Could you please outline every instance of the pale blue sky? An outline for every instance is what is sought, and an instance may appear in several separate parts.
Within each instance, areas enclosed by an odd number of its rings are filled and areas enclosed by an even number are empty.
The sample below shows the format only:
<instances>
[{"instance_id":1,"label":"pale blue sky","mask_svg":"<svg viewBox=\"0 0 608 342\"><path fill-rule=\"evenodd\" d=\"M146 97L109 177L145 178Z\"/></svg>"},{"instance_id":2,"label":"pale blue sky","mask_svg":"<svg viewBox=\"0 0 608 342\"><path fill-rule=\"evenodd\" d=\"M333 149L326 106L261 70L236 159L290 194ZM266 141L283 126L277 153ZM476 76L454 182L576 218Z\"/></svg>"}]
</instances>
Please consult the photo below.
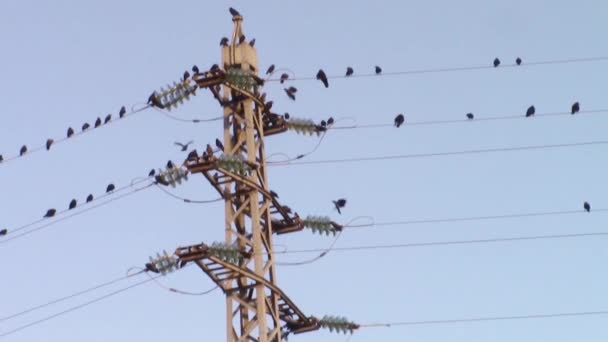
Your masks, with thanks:
<instances>
[{"instance_id":1,"label":"pale blue sky","mask_svg":"<svg viewBox=\"0 0 608 342\"><path fill-rule=\"evenodd\" d=\"M608 55L606 41L608 4L600 1L314 1L213 2L191 1L57 1L7 0L0 2L0 91L1 97L0 154L11 155L23 144L40 145L49 137L63 137L67 128L146 100L151 91L173 81L194 64L205 69L220 60L219 39L232 33L229 5L242 11L246 36L255 39L262 70L272 63L289 68L301 77L312 77L321 66L329 74L341 74L349 64L358 72L371 72L376 64L389 71L489 64L497 56L509 64L518 56L531 61ZM362 323L608 310L605 239L593 238L334 253L308 266L278 268L278 284L309 315L337 314ZM286 204L302 214L322 214L343 222L360 215L372 215L378 221L504 214L537 211L582 209L583 200L598 208L606 208L605 146L590 147L351 164L269 168L270 185ZM120 276L131 266L143 266L150 254L184 245L223 239L223 204L186 205L153 188L24 238L1 245L0 317ZM290 102L276 83L265 88L278 111L305 118L354 117L360 123L390 122L399 111L412 121L458 119L473 111L477 117L523 113L533 103L539 112L565 111L576 99L584 109L607 108L606 89L607 62L390 77L333 80L327 90L317 81L293 82L299 90L297 102ZM150 110L129 119L0 167L0 226L10 228L40 218L49 207L64 208L73 197L83 200L89 192L101 194L109 181L122 186L171 160L185 157L172 142L193 139L199 149L221 135L221 122L194 125L170 120ZM7 337L6 341L164 341L176 339L225 340L224 296L218 291L203 297L177 295L150 284ZM356 156L430 152L604 140L608 119L600 114L549 118L331 132L310 160ZM608 337L607 316L474 323L359 330L350 341L605 341ZM605 213L580 215L366 229L345 232L337 246L418 242L605 231ZM268 153L304 154L317 140L288 133L267 138ZM161 280L166 285L189 291L202 291L213 285L200 270L191 267ZM180 117L217 116L221 112L208 92L201 92L176 113ZM128 284L124 284L0 324L0 333ZM304 232L274 239L292 249L326 247L331 239ZM197 200L217 196L202 177L196 176L175 192ZM320 331L292 337L292 341L343 341L346 337ZM331 200L341 196L350 200L341 217L331 210ZM297 261L304 255L278 256L280 261Z\"/></svg>"}]
</instances>

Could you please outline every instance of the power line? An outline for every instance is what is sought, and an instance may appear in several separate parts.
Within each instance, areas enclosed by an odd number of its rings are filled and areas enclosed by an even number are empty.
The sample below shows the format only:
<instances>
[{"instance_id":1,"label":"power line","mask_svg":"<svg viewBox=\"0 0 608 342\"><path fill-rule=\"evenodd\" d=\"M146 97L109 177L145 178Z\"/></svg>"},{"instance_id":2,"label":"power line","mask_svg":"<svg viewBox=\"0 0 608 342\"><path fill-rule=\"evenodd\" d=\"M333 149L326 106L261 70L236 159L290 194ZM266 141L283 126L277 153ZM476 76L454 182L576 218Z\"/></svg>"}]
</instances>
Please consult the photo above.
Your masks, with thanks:
<instances>
[{"instance_id":1,"label":"power line","mask_svg":"<svg viewBox=\"0 0 608 342\"><path fill-rule=\"evenodd\" d=\"M436 157L462 155L477 154L500 152L509 152L535 150L552 149L571 147L577 147L601 145L608 144L608 140L598 140L592 141L573 143L535 145L531 145L512 147L499 148L477 149L457 151L447 152L423 153L413 154L404 154L384 156L356 157L337 159L333 159L306 161L284 162L268 162L274 166L288 166L314 164L326 164L347 163L369 161L394 160L401 159L408 159Z\"/></svg>"}]
</instances>

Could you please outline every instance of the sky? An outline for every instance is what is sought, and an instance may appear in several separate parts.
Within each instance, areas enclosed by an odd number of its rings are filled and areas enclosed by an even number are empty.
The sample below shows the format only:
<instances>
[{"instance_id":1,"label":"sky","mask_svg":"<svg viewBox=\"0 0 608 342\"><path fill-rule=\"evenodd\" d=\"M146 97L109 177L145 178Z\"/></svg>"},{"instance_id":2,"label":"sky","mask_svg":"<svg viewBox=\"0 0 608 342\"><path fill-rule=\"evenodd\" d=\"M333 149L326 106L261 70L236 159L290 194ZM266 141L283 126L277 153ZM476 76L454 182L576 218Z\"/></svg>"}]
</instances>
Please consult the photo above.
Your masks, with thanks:
<instances>
[{"instance_id":1,"label":"sky","mask_svg":"<svg viewBox=\"0 0 608 342\"><path fill-rule=\"evenodd\" d=\"M143 103L152 91L179 79L194 63L203 70L220 61L219 40L233 31L228 6L236 7L243 15L245 36L255 38L261 70L272 64L292 71L298 77L313 77L321 67L330 75L342 74L349 65L358 73L370 73L377 64L386 72L466 66L490 65L496 56L508 65L521 56L522 67L425 74L330 80L327 90L316 80L295 81L297 101L289 100L277 82L264 87L277 112L318 121L333 115L341 125L390 123L398 112L406 116L404 127L331 131L308 160L439 152L532 145L574 143L604 139L608 122L603 114L523 118L526 108L534 104L538 113L568 111L573 101L580 101L582 110L606 109L607 62L526 66L526 62L601 56L607 56L608 4L598 1L359 1L129 1L57 1L7 0L0 2L1 79L0 154L13 156L23 144L38 146L100 116ZM345 230L336 247L598 232L605 232L606 214L592 209L607 208L605 145L579 147L338 164L295 165L269 168L269 186L300 215L327 215L341 224L361 216L371 216L377 222L578 210L581 214L369 228ZM442 320L608 310L605 237L596 237L334 252L314 263L302 266L277 266L277 283L307 315L342 315L358 323ZM1 244L0 318L122 276L132 267L142 267L154 253L192 244L223 240L223 204L184 204L153 187L21 238ZM195 124L172 120L150 109L43 151L0 165L0 228L16 227L40 219L48 208L65 209L72 198L83 201L87 194L101 195L109 182L123 187L150 170L186 158L173 142L192 140L199 151L222 134L221 121ZM2 338L7 341L97 341L120 340L163 341L178 338L218 341L225 340L225 301L220 290L204 296L179 295L150 283ZM542 319L441 324L359 329L349 341L605 341L608 337L607 315ZM0 334L145 279L140 276L13 319L0 321ZM290 132L266 139L267 154L282 153L293 156L312 150L319 140ZM213 283L195 266L158 279L165 286L196 293L213 287ZM182 118L211 118L222 113L209 92L202 91L172 114ZM332 240L307 231L275 237L276 249L326 248ZM195 175L172 193L197 201L218 197L203 177ZM463 119L469 111L479 118L521 114L522 119L408 126L408 122ZM292 341L344 341L347 337L323 330L290 337ZM333 209L332 200L343 197L349 201L341 216ZM299 261L315 255L276 255L279 262ZM584 200L593 206L590 214L582 210Z\"/></svg>"}]
</instances>

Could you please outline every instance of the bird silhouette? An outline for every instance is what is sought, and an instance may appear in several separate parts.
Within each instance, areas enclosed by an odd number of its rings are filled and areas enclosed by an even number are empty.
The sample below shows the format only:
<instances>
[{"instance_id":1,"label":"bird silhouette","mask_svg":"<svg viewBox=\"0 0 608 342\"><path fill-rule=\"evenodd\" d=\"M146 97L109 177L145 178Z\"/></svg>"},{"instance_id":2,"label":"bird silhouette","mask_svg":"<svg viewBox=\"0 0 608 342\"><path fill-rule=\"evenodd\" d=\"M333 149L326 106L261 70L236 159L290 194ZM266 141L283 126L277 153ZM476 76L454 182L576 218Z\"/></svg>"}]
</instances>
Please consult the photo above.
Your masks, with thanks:
<instances>
[{"instance_id":1,"label":"bird silhouette","mask_svg":"<svg viewBox=\"0 0 608 342\"><path fill-rule=\"evenodd\" d=\"M25 145L23 145L20 150L20 156L22 156L27 153L27 146Z\"/></svg>"},{"instance_id":2,"label":"bird silhouette","mask_svg":"<svg viewBox=\"0 0 608 342\"><path fill-rule=\"evenodd\" d=\"M523 60L519 57L516 58L516 63L518 66L521 65L522 61Z\"/></svg>"},{"instance_id":3,"label":"bird silhouette","mask_svg":"<svg viewBox=\"0 0 608 342\"><path fill-rule=\"evenodd\" d=\"M228 46L228 41L230 40L226 37L223 37L220 41L220 46Z\"/></svg>"},{"instance_id":4,"label":"bird silhouette","mask_svg":"<svg viewBox=\"0 0 608 342\"><path fill-rule=\"evenodd\" d=\"M102 123L101 118L98 117L95 122L94 125L95 128L99 127Z\"/></svg>"},{"instance_id":5,"label":"bird silhouette","mask_svg":"<svg viewBox=\"0 0 608 342\"><path fill-rule=\"evenodd\" d=\"M54 142L54 140L50 138L48 139L47 139L46 143L46 147L47 151L51 149L50 148Z\"/></svg>"},{"instance_id":6,"label":"bird silhouette","mask_svg":"<svg viewBox=\"0 0 608 342\"><path fill-rule=\"evenodd\" d=\"M585 211L590 212L590 210L591 208L589 203L588 202L584 202L584 205L583 206Z\"/></svg>"},{"instance_id":7,"label":"bird silhouette","mask_svg":"<svg viewBox=\"0 0 608 342\"><path fill-rule=\"evenodd\" d=\"M69 204L69 206L68 210L72 210L72 209L76 208L77 204L77 203L76 199L72 199Z\"/></svg>"},{"instance_id":8,"label":"bird silhouette","mask_svg":"<svg viewBox=\"0 0 608 342\"><path fill-rule=\"evenodd\" d=\"M210 69L210 71L215 71L219 70L219 65L217 64L213 64ZM219 90L219 86L218 84L218 88Z\"/></svg>"},{"instance_id":9,"label":"bird silhouette","mask_svg":"<svg viewBox=\"0 0 608 342\"><path fill-rule=\"evenodd\" d=\"M295 93L289 90L291 89L287 88L284 88L284 90L287 95L290 99L294 101L296 100Z\"/></svg>"},{"instance_id":10,"label":"bird silhouette","mask_svg":"<svg viewBox=\"0 0 608 342\"><path fill-rule=\"evenodd\" d=\"M210 144L207 144L206 149L206 153L208 156L212 156L214 152Z\"/></svg>"},{"instance_id":11,"label":"bird silhouette","mask_svg":"<svg viewBox=\"0 0 608 342\"><path fill-rule=\"evenodd\" d=\"M274 72L275 68L275 65L273 64L271 64L268 68L266 72L266 75L268 75Z\"/></svg>"},{"instance_id":12,"label":"bird silhouette","mask_svg":"<svg viewBox=\"0 0 608 342\"><path fill-rule=\"evenodd\" d=\"M530 117L534 115L535 113L535 108L534 106L530 106L527 110L526 113L526 117Z\"/></svg>"},{"instance_id":13,"label":"bird silhouette","mask_svg":"<svg viewBox=\"0 0 608 342\"><path fill-rule=\"evenodd\" d=\"M236 16L240 16L241 14L235 9L231 7L229 9L230 14L234 17Z\"/></svg>"},{"instance_id":14,"label":"bird silhouette","mask_svg":"<svg viewBox=\"0 0 608 342\"><path fill-rule=\"evenodd\" d=\"M574 114L580 111L580 106L579 102L576 102L572 104L571 110L571 114Z\"/></svg>"},{"instance_id":15,"label":"bird silhouette","mask_svg":"<svg viewBox=\"0 0 608 342\"><path fill-rule=\"evenodd\" d=\"M334 205L336 210L337 210L339 214L341 214L341 210L340 209L345 207L347 200L343 198L340 198L340 199L332 201Z\"/></svg>"},{"instance_id":16,"label":"bird silhouette","mask_svg":"<svg viewBox=\"0 0 608 342\"><path fill-rule=\"evenodd\" d=\"M109 184L108 185L106 189L106 193L109 193L115 190L115 185L111 183Z\"/></svg>"},{"instance_id":17,"label":"bird silhouette","mask_svg":"<svg viewBox=\"0 0 608 342\"><path fill-rule=\"evenodd\" d=\"M197 65L193 65L191 70L193 70L191 71L195 74L199 74L200 71Z\"/></svg>"},{"instance_id":18,"label":"bird silhouette","mask_svg":"<svg viewBox=\"0 0 608 342\"><path fill-rule=\"evenodd\" d=\"M170 160L169 160L166 165L167 170L168 169L170 169L174 168L174 163Z\"/></svg>"},{"instance_id":19,"label":"bird silhouette","mask_svg":"<svg viewBox=\"0 0 608 342\"><path fill-rule=\"evenodd\" d=\"M92 194L89 194L86 199L86 203L88 203L92 201L93 201L94 198Z\"/></svg>"},{"instance_id":20,"label":"bird silhouette","mask_svg":"<svg viewBox=\"0 0 608 342\"><path fill-rule=\"evenodd\" d=\"M243 44L246 40L246 36L243 34L242 33L239 37L239 41L238 44Z\"/></svg>"},{"instance_id":21,"label":"bird silhouette","mask_svg":"<svg viewBox=\"0 0 608 342\"><path fill-rule=\"evenodd\" d=\"M183 75L183 80L185 81L190 78L190 73L187 71L185 71Z\"/></svg>"},{"instance_id":22,"label":"bird silhouette","mask_svg":"<svg viewBox=\"0 0 608 342\"><path fill-rule=\"evenodd\" d=\"M82 127L82 131L85 131L90 128L90 125L88 123L84 123Z\"/></svg>"},{"instance_id":23,"label":"bird silhouette","mask_svg":"<svg viewBox=\"0 0 608 342\"><path fill-rule=\"evenodd\" d=\"M320 124L322 128L323 127L327 127L327 122L325 120L321 120Z\"/></svg>"},{"instance_id":24,"label":"bird silhouette","mask_svg":"<svg viewBox=\"0 0 608 342\"><path fill-rule=\"evenodd\" d=\"M215 144L218 149L222 151L224 151L224 147L222 143L219 139L216 139Z\"/></svg>"},{"instance_id":25,"label":"bird silhouette","mask_svg":"<svg viewBox=\"0 0 608 342\"><path fill-rule=\"evenodd\" d=\"M289 75L287 73L283 73L280 77L280 83L282 84L289 79Z\"/></svg>"},{"instance_id":26,"label":"bird silhouette","mask_svg":"<svg viewBox=\"0 0 608 342\"><path fill-rule=\"evenodd\" d=\"M466 115L467 119L471 120L475 118L474 117L473 113L467 113Z\"/></svg>"},{"instance_id":27,"label":"bird silhouette","mask_svg":"<svg viewBox=\"0 0 608 342\"><path fill-rule=\"evenodd\" d=\"M0 153L0 163L4 161L4 159L2 155Z\"/></svg>"},{"instance_id":28,"label":"bird silhouette","mask_svg":"<svg viewBox=\"0 0 608 342\"><path fill-rule=\"evenodd\" d=\"M70 138L74 133L74 132L73 128L69 127L67 131L67 138Z\"/></svg>"},{"instance_id":29,"label":"bird silhouette","mask_svg":"<svg viewBox=\"0 0 608 342\"><path fill-rule=\"evenodd\" d=\"M7 235L8 231L5 227L4 229L1 229L0 232L0 236L4 236Z\"/></svg>"},{"instance_id":30,"label":"bird silhouette","mask_svg":"<svg viewBox=\"0 0 608 342\"><path fill-rule=\"evenodd\" d=\"M352 67L347 67L346 71L345 76L349 77L349 76L353 75L354 71Z\"/></svg>"},{"instance_id":31,"label":"bird silhouette","mask_svg":"<svg viewBox=\"0 0 608 342\"><path fill-rule=\"evenodd\" d=\"M175 142L174 144L181 147L181 151L184 152L186 151L189 145L193 143L192 139L191 141L187 142L189 143L183 144L179 142Z\"/></svg>"},{"instance_id":32,"label":"bird silhouette","mask_svg":"<svg viewBox=\"0 0 608 342\"><path fill-rule=\"evenodd\" d=\"M334 119L333 117L329 117L327 121L327 125L330 126L334 124Z\"/></svg>"},{"instance_id":33,"label":"bird silhouette","mask_svg":"<svg viewBox=\"0 0 608 342\"><path fill-rule=\"evenodd\" d=\"M273 105L273 101L269 101L267 102L266 102L264 106L266 111L270 111L270 109L271 109Z\"/></svg>"},{"instance_id":34,"label":"bird silhouette","mask_svg":"<svg viewBox=\"0 0 608 342\"><path fill-rule=\"evenodd\" d=\"M154 170L156 169L151 169L149 173L148 172L148 177L150 177L154 176L156 171Z\"/></svg>"},{"instance_id":35,"label":"bird silhouette","mask_svg":"<svg viewBox=\"0 0 608 342\"><path fill-rule=\"evenodd\" d=\"M126 109L125 106L122 106L120 109L119 114L119 118L123 118L126 113Z\"/></svg>"},{"instance_id":36,"label":"bird silhouette","mask_svg":"<svg viewBox=\"0 0 608 342\"><path fill-rule=\"evenodd\" d=\"M48 209L46 213L43 217L45 218L49 218L55 216L56 212L56 209Z\"/></svg>"},{"instance_id":37,"label":"bird silhouette","mask_svg":"<svg viewBox=\"0 0 608 342\"><path fill-rule=\"evenodd\" d=\"M329 85L327 77L325 73L322 69L319 69L318 73L316 75L316 79L321 81L324 84L325 88L328 88Z\"/></svg>"},{"instance_id":38,"label":"bird silhouette","mask_svg":"<svg viewBox=\"0 0 608 342\"><path fill-rule=\"evenodd\" d=\"M190 151L187 156L187 160L196 161L198 158L198 154L196 149Z\"/></svg>"},{"instance_id":39,"label":"bird silhouette","mask_svg":"<svg viewBox=\"0 0 608 342\"><path fill-rule=\"evenodd\" d=\"M109 114L105 117L104 122L104 124L106 124L110 122L111 120L111 116L112 118L111 114Z\"/></svg>"},{"instance_id":40,"label":"bird silhouette","mask_svg":"<svg viewBox=\"0 0 608 342\"><path fill-rule=\"evenodd\" d=\"M378 75L382 73L382 68L379 66L375 66L375 75L376 73Z\"/></svg>"},{"instance_id":41,"label":"bird silhouette","mask_svg":"<svg viewBox=\"0 0 608 342\"><path fill-rule=\"evenodd\" d=\"M493 62L493 66L496 67L498 67L500 64L501 63L499 59L497 58L495 58Z\"/></svg>"},{"instance_id":42,"label":"bird silhouette","mask_svg":"<svg viewBox=\"0 0 608 342\"><path fill-rule=\"evenodd\" d=\"M253 47L254 47L256 41L255 37L254 39L252 39L249 43L250 46Z\"/></svg>"},{"instance_id":43,"label":"bird silhouette","mask_svg":"<svg viewBox=\"0 0 608 342\"><path fill-rule=\"evenodd\" d=\"M394 121L394 125L398 128L404 123L405 119L403 114L399 114L395 117Z\"/></svg>"},{"instance_id":44,"label":"bird silhouette","mask_svg":"<svg viewBox=\"0 0 608 342\"><path fill-rule=\"evenodd\" d=\"M287 112L285 113L284 113L283 117L287 120L289 120L290 116L291 115Z\"/></svg>"}]
</instances>

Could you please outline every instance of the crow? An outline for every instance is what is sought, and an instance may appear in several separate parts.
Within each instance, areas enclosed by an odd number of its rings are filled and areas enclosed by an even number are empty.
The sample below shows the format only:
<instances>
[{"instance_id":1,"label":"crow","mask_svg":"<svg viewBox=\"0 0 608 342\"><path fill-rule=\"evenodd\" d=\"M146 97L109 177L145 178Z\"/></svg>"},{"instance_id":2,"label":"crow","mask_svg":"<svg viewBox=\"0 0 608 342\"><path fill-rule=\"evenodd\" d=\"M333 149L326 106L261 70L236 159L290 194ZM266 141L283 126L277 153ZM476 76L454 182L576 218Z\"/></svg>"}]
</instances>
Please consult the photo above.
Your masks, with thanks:
<instances>
[{"instance_id":1,"label":"crow","mask_svg":"<svg viewBox=\"0 0 608 342\"><path fill-rule=\"evenodd\" d=\"M43 217L45 218L49 218L54 216L56 213L56 209L48 209L46 213Z\"/></svg>"},{"instance_id":2,"label":"crow","mask_svg":"<svg viewBox=\"0 0 608 342\"><path fill-rule=\"evenodd\" d=\"M394 121L394 125L398 128L404 123L405 119L403 114L399 114L395 117Z\"/></svg>"},{"instance_id":3,"label":"crow","mask_svg":"<svg viewBox=\"0 0 608 342\"><path fill-rule=\"evenodd\" d=\"M187 156L187 160L189 160L196 161L198 158L198 154L195 148L194 150L190 151Z\"/></svg>"},{"instance_id":4,"label":"crow","mask_svg":"<svg viewBox=\"0 0 608 342\"><path fill-rule=\"evenodd\" d=\"M243 34L241 34L239 38L239 40L238 44L243 44L246 40L246 36Z\"/></svg>"},{"instance_id":5,"label":"crow","mask_svg":"<svg viewBox=\"0 0 608 342\"><path fill-rule=\"evenodd\" d=\"M219 65L217 64L213 64L210 69L210 71L215 71L219 70ZM218 87L219 89L219 86Z\"/></svg>"},{"instance_id":6,"label":"crow","mask_svg":"<svg viewBox=\"0 0 608 342\"><path fill-rule=\"evenodd\" d=\"M189 145L193 143L192 139L191 141L187 142L189 143L183 144L179 142L175 142L174 144L181 147L181 151L184 152L186 151Z\"/></svg>"},{"instance_id":7,"label":"crow","mask_svg":"<svg viewBox=\"0 0 608 342\"><path fill-rule=\"evenodd\" d=\"M8 231L5 227L4 229L1 229L0 232L0 236L4 236L7 235Z\"/></svg>"},{"instance_id":8,"label":"crow","mask_svg":"<svg viewBox=\"0 0 608 342\"><path fill-rule=\"evenodd\" d=\"M264 106L266 111L270 111L270 109L271 109L273 105L273 101L269 101L267 102L266 102Z\"/></svg>"},{"instance_id":9,"label":"crow","mask_svg":"<svg viewBox=\"0 0 608 342\"><path fill-rule=\"evenodd\" d=\"M518 66L521 65L522 61L523 60L519 57L516 58L516 63Z\"/></svg>"},{"instance_id":10,"label":"crow","mask_svg":"<svg viewBox=\"0 0 608 342\"><path fill-rule=\"evenodd\" d=\"M126 113L126 109L125 106L122 106L120 109L119 114L119 118L123 118Z\"/></svg>"},{"instance_id":11,"label":"crow","mask_svg":"<svg viewBox=\"0 0 608 342\"><path fill-rule=\"evenodd\" d=\"M94 125L95 128L99 127L102 123L101 118L98 117L95 122Z\"/></svg>"},{"instance_id":12,"label":"crow","mask_svg":"<svg viewBox=\"0 0 608 342\"><path fill-rule=\"evenodd\" d=\"M185 81L190 78L190 73L187 71L185 71L183 75L183 80Z\"/></svg>"},{"instance_id":13,"label":"crow","mask_svg":"<svg viewBox=\"0 0 608 342\"><path fill-rule=\"evenodd\" d=\"M285 115L283 115L286 120L289 120L290 116L291 115L287 112L285 113L283 114Z\"/></svg>"},{"instance_id":14,"label":"crow","mask_svg":"<svg viewBox=\"0 0 608 342\"><path fill-rule=\"evenodd\" d=\"M321 81L324 84L325 88L329 88L327 87L329 86L327 77L325 73L322 69L319 69L318 73L316 75L316 79Z\"/></svg>"},{"instance_id":15,"label":"crow","mask_svg":"<svg viewBox=\"0 0 608 342\"><path fill-rule=\"evenodd\" d=\"M155 175L155 169L151 169L149 173L148 172L148 177L151 177Z\"/></svg>"},{"instance_id":16,"label":"crow","mask_svg":"<svg viewBox=\"0 0 608 342\"><path fill-rule=\"evenodd\" d=\"M287 95L290 99L294 101L296 100L294 92L291 92L289 88L284 88L284 90Z\"/></svg>"},{"instance_id":17,"label":"crow","mask_svg":"<svg viewBox=\"0 0 608 342\"><path fill-rule=\"evenodd\" d=\"M88 203L92 201L93 201L94 198L92 194L89 194L86 199L86 203Z\"/></svg>"},{"instance_id":18,"label":"crow","mask_svg":"<svg viewBox=\"0 0 608 342\"><path fill-rule=\"evenodd\" d=\"M473 113L467 113L466 115L467 119L471 120L475 118L474 117Z\"/></svg>"},{"instance_id":19,"label":"crow","mask_svg":"<svg viewBox=\"0 0 608 342\"><path fill-rule=\"evenodd\" d=\"M46 143L46 147L47 151L51 149L50 148L54 142L54 140L50 138L48 139L47 139Z\"/></svg>"},{"instance_id":20,"label":"crow","mask_svg":"<svg viewBox=\"0 0 608 342\"><path fill-rule=\"evenodd\" d=\"M235 9L231 7L229 9L230 14L234 17L237 16L241 16L241 14Z\"/></svg>"},{"instance_id":21,"label":"crow","mask_svg":"<svg viewBox=\"0 0 608 342\"><path fill-rule=\"evenodd\" d=\"M223 37L220 42L220 46L228 46L228 41L230 40L226 37Z\"/></svg>"},{"instance_id":22,"label":"crow","mask_svg":"<svg viewBox=\"0 0 608 342\"><path fill-rule=\"evenodd\" d=\"M111 183L109 184L108 185L106 189L106 193L109 193L115 190L115 185Z\"/></svg>"},{"instance_id":23,"label":"crow","mask_svg":"<svg viewBox=\"0 0 608 342\"><path fill-rule=\"evenodd\" d=\"M287 73L283 73L280 77L280 83L282 84L289 79L289 75Z\"/></svg>"},{"instance_id":24,"label":"crow","mask_svg":"<svg viewBox=\"0 0 608 342\"><path fill-rule=\"evenodd\" d=\"M584 205L583 206L585 211L590 212L590 210L591 208L589 203L588 202L584 202Z\"/></svg>"},{"instance_id":25,"label":"crow","mask_svg":"<svg viewBox=\"0 0 608 342\"><path fill-rule=\"evenodd\" d=\"M200 71L197 65L193 65L192 69L191 69L194 74L198 74Z\"/></svg>"},{"instance_id":26,"label":"crow","mask_svg":"<svg viewBox=\"0 0 608 342\"><path fill-rule=\"evenodd\" d=\"M256 41L255 37L254 39L252 39L249 43L250 46L253 47L254 47Z\"/></svg>"},{"instance_id":27,"label":"crow","mask_svg":"<svg viewBox=\"0 0 608 342\"><path fill-rule=\"evenodd\" d=\"M341 212L340 208L344 208L346 204L346 199L342 198L341 199L335 200L333 202L334 205L336 210L337 210L340 215L341 213Z\"/></svg>"},{"instance_id":28,"label":"crow","mask_svg":"<svg viewBox=\"0 0 608 342\"><path fill-rule=\"evenodd\" d=\"M354 71L352 67L347 67L346 71L345 76L348 76L346 77L353 75Z\"/></svg>"},{"instance_id":29,"label":"crow","mask_svg":"<svg viewBox=\"0 0 608 342\"><path fill-rule=\"evenodd\" d=\"M579 102L576 102L572 104L571 110L571 114L574 114L580 111L580 106Z\"/></svg>"},{"instance_id":30,"label":"crow","mask_svg":"<svg viewBox=\"0 0 608 342\"><path fill-rule=\"evenodd\" d=\"M215 144L217 148L223 152L224 151L224 147L222 143L219 139L216 139Z\"/></svg>"},{"instance_id":31,"label":"crow","mask_svg":"<svg viewBox=\"0 0 608 342\"><path fill-rule=\"evenodd\" d=\"M333 117L329 117L327 121L327 125L330 126L334 124L334 119Z\"/></svg>"},{"instance_id":32,"label":"crow","mask_svg":"<svg viewBox=\"0 0 608 342\"><path fill-rule=\"evenodd\" d=\"M73 128L69 127L67 131L67 138L70 138L74 133L74 132Z\"/></svg>"},{"instance_id":33,"label":"crow","mask_svg":"<svg viewBox=\"0 0 608 342\"><path fill-rule=\"evenodd\" d=\"M493 66L496 67L498 67L500 64L501 63L499 59L497 58L495 58L493 62Z\"/></svg>"},{"instance_id":34,"label":"crow","mask_svg":"<svg viewBox=\"0 0 608 342\"><path fill-rule=\"evenodd\" d=\"M25 145L23 145L20 150L20 156L22 156L27 153L27 146Z\"/></svg>"},{"instance_id":35,"label":"crow","mask_svg":"<svg viewBox=\"0 0 608 342\"><path fill-rule=\"evenodd\" d=\"M375 66L375 74L379 75L380 74L382 73L382 70L380 66Z\"/></svg>"},{"instance_id":36,"label":"crow","mask_svg":"<svg viewBox=\"0 0 608 342\"><path fill-rule=\"evenodd\" d=\"M275 65L273 64L271 64L268 68L266 72L266 75L268 75L274 72L275 68Z\"/></svg>"},{"instance_id":37,"label":"crow","mask_svg":"<svg viewBox=\"0 0 608 342\"><path fill-rule=\"evenodd\" d=\"M90 125L88 123L84 123L82 127L82 131L85 131L90 128Z\"/></svg>"},{"instance_id":38,"label":"crow","mask_svg":"<svg viewBox=\"0 0 608 342\"><path fill-rule=\"evenodd\" d=\"M534 106L530 106L527 110L526 113L526 117L530 117L534 115L535 113L535 108Z\"/></svg>"},{"instance_id":39,"label":"crow","mask_svg":"<svg viewBox=\"0 0 608 342\"><path fill-rule=\"evenodd\" d=\"M327 127L327 122L325 120L321 120L320 124L322 128L323 127Z\"/></svg>"},{"instance_id":40,"label":"crow","mask_svg":"<svg viewBox=\"0 0 608 342\"><path fill-rule=\"evenodd\" d=\"M166 165L167 170L168 169L170 169L174 168L174 165L172 161L170 160L169 160Z\"/></svg>"},{"instance_id":41,"label":"crow","mask_svg":"<svg viewBox=\"0 0 608 342\"><path fill-rule=\"evenodd\" d=\"M104 124L106 124L110 122L111 120L111 116L112 118L111 114L109 114L105 117L104 122Z\"/></svg>"},{"instance_id":42,"label":"crow","mask_svg":"<svg viewBox=\"0 0 608 342\"><path fill-rule=\"evenodd\" d=\"M4 161L4 159L2 155L0 153L0 163Z\"/></svg>"},{"instance_id":43,"label":"crow","mask_svg":"<svg viewBox=\"0 0 608 342\"><path fill-rule=\"evenodd\" d=\"M76 199L72 199L69 204L69 210L71 210L75 208L76 208L77 204L77 203Z\"/></svg>"}]
</instances>

